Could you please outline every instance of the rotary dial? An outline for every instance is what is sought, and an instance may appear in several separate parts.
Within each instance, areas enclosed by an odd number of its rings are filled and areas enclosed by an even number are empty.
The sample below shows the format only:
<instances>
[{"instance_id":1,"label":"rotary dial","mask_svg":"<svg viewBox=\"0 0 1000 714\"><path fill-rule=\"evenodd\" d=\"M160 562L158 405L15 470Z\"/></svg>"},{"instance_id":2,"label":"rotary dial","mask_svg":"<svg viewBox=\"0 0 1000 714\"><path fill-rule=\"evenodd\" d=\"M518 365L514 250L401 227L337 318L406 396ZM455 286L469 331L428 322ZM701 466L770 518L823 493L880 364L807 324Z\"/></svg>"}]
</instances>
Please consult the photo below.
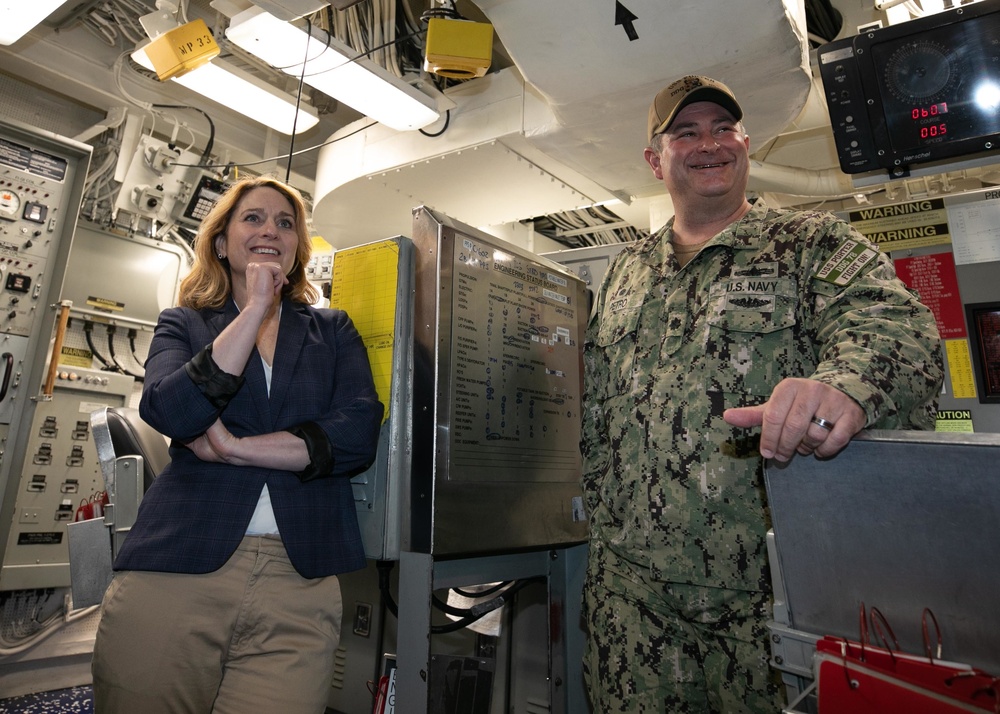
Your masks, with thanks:
<instances>
[{"instance_id":1,"label":"rotary dial","mask_svg":"<svg viewBox=\"0 0 1000 714\"><path fill-rule=\"evenodd\" d=\"M937 96L957 79L958 73L947 50L935 42L920 41L908 43L897 49L889 57L884 68L886 85L893 96L900 102L924 101Z\"/></svg>"}]
</instances>

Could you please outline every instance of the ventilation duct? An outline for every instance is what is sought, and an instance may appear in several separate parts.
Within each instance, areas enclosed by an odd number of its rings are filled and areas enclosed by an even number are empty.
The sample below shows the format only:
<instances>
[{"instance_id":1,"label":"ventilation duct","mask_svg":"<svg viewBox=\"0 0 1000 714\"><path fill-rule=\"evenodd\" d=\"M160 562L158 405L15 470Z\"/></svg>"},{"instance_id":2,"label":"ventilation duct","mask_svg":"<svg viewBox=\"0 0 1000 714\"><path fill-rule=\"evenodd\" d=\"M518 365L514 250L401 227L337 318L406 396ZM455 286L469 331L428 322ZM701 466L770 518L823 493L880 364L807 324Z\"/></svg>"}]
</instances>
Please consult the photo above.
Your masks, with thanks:
<instances>
[{"instance_id":1,"label":"ventilation duct","mask_svg":"<svg viewBox=\"0 0 1000 714\"><path fill-rule=\"evenodd\" d=\"M449 88L445 98L454 103L447 128L437 137L416 132L398 133L364 119L340 131L320 153L316 180L314 218L316 231L340 248L410 231L411 208L425 204L468 224L482 228L617 199L634 210L664 190L642 159L648 104L659 89L684 74L706 74L731 86L744 108L752 151L774 138L800 114L811 88L802 0L751 0L713 12L701 1L622 0L636 19L627 25L617 25L607 0L480 0L476 4L491 23L515 66ZM430 135L443 127L433 125L424 130Z\"/></svg>"}]
</instances>

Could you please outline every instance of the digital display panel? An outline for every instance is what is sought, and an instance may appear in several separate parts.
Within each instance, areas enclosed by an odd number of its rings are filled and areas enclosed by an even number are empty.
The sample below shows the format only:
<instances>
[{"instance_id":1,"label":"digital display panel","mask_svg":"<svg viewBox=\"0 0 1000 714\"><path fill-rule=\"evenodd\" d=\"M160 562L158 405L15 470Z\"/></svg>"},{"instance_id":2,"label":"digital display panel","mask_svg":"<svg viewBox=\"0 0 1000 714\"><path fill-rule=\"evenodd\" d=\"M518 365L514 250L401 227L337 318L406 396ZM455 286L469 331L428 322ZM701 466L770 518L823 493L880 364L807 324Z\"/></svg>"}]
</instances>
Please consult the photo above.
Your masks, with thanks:
<instances>
[{"instance_id":1,"label":"digital display panel","mask_svg":"<svg viewBox=\"0 0 1000 714\"><path fill-rule=\"evenodd\" d=\"M869 29L856 36L833 41L819 48L818 61L840 166L846 174L860 174L884 171L892 178L904 178L914 170L953 159L983 162L995 155L1000 144L1000 0L982 0L887 27Z\"/></svg>"},{"instance_id":2,"label":"digital display panel","mask_svg":"<svg viewBox=\"0 0 1000 714\"><path fill-rule=\"evenodd\" d=\"M1000 132L1000 14L994 13L981 18L979 22L956 22L905 37L871 45L870 56L876 70L888 136L895 151L902 152L988 136Z\"/></svg>"}]
</instances>

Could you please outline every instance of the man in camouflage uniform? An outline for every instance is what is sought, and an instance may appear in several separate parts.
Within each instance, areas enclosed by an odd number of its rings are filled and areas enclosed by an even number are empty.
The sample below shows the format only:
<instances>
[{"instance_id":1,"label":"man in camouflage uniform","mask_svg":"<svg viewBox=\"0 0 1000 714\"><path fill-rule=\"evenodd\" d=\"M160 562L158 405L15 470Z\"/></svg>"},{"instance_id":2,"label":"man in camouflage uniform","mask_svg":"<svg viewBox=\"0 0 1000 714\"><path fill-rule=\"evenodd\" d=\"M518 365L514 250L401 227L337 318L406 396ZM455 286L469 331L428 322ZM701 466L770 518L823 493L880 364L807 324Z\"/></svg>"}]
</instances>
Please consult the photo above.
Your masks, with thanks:
<instances>
[{"instance_id":1,"label":"man in camouflage uniform","mask_svg":"<svg viewBox=\"0 0 1000 714\"><path fill-rule=\"evenodd\" d=\"M741 108L726 85L701 77L685 77L659 93L650 108L648 162L671 196L676 214L663 229L623 251L607 270L585 343L584 486L591 523L591 542L584 605L590 633L584 668L595 713L779 712L784 698L777 675L769 666L767 619L771 616L770 583L765 544L768 517L761 456L787 462L794 455L832 457L863 427L933 429L935 402L943 376L939 338L932 315L896 277L890 260L847 224L827 213L776 210L746 199L749 159Z\"/></svg>"}]
</instances>

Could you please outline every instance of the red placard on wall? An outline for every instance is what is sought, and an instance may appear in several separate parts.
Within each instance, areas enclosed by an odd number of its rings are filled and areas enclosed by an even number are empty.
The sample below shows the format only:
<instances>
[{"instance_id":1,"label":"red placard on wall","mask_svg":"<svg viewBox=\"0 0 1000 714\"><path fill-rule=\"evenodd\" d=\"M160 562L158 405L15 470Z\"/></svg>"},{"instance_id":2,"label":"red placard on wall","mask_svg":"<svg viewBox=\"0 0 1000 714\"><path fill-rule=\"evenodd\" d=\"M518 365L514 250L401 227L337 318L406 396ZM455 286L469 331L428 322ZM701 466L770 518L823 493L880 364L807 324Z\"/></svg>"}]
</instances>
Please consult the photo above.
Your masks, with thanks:
<instances>
[{"instance_id":1,"label":"red placard on wall","mask_svg":"<svg viewBox=\"0 0 1000 714\"><path fill-rule=\"evenodd\" d=\"M910 288L917 291L922 302L933 311L941 339L958 339L967 337L963 308L959 291L953 255L949 251L934 254L901 258L894 260L896 272L900 279Z\"/></svg>"}]
</instances>

